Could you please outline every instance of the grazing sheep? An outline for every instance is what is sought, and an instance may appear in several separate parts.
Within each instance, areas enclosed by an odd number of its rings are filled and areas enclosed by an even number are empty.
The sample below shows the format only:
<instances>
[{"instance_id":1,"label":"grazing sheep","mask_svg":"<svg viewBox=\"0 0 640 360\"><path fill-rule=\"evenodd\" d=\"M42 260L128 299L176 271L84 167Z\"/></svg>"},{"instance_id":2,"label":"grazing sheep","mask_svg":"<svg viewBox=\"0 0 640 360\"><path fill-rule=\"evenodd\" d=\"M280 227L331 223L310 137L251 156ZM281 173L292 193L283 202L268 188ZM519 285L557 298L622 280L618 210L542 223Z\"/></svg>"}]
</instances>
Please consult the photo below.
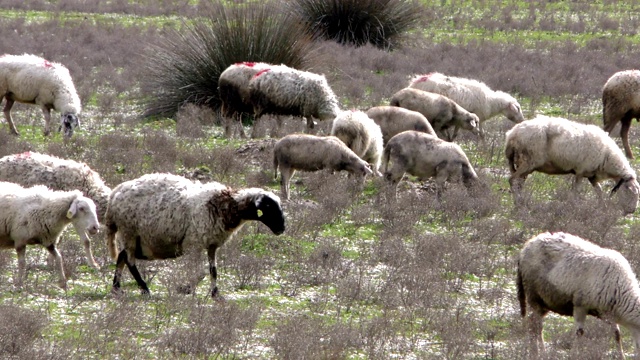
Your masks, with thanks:
<instances>
[{"instance_id":1,"label":"grazing sheep","mask_svg":"<svg viewBox=\"0 0 640 360\"><path fill-rule=\"evenodd\" d=\"M418 112L395 106L375 106L365 112L369 118L373 119L375 123L379 125L383 136L383 143L386 144L392 137L401 132L409 130L413 130L423 132L435 136L437 136L431 125L425 116Z\"/></svg>"},{"instance_id":2,"label":"grazing sheep","mask_svg":"<svg viewBox=\"0 0 640 360\"><path fill-rule=\"evenodd\" d=\"M80 191L53 191L42 185L26 188L10 182L0 182L0 203L2 207L0 214L0 248L14 248L18 256L18 275L16 279L16 285L20 286L25 276L26 268L25 252L26 246L38 244L43 246L49 251L49 263L53 263L54 257L57 262L60 275L60 286L66 290L66 282L61 255L56 248L61 234L68 224L72 223L81 239L86 232L93 234L97 233L99 226L95 205L91 199L84 197Z\"/></svg>"},{"instance_id":3,"label":"grazing sheep","mask_svg":"<svg viewBox=\"0 0 640 360\"><path fill-rule=\"evenodd\" d=\"M136 179L119 184L111 193L105 222L107 229L107 244L112 257L116 258L116 247L115 238L117 232L124 247L117 257L116 269L113 284L114 291L119 291L123 267L126 264L141 290L148 295L149 290L136 267L136 259L152 260L174 258L187 254L191 251L200 252L203 248L207 250L209 262L209 271L212 279L210 294L214 298L218 292L217 283L216 251L242 227L246 221L255 220L265 223L277 236L285 231L285 220L279 198L272 193L259 188L233 189L216 182L203 183L193 182L180 176L168 174L148 174Z\"/></svg>"},{"instance_id":4,"label":"grazing sheep","mask_svg":"<svg viewBox=\"0 0 640 360\"><path fill-rule=\"evenodd\" d=\"M611 193L618 191L620 204L625 213L634 213L637 207L640 191L640 186L636 179L636 175L619 147L603 130L594 125L587 125L560 118L538 116L537 118L515 125L506 135L505 153L511 173L509 182L517 202L520 190L527 176L535 171L551 174L575 174L573 187L575 191L583 177L588 179L600 196L601 189L598 183L603 180L612 179L617 183Z\"/></svg>"},{"instance_id":5,"label":"grazing sheep","mask_svg":"<svg viewBox=\"0 0 640 360\"><path fill-rule=\"evenodd\" d=\"M450 76L435 72L427 74L415 76L410 82L409 87L440 94L448 97L467 110L477 115L480 122L479 128L482 129L481 123L499 114L505 115L511 122L519 123L525 120L520 105L517 100L507 93L490 89L486 84L476 80Z\"/></svg>"},{"instance_id":6,"label":"grazing sheep","mask_svg":"<svg viewBox=\"0 0 640 360\"><path fill-rule=\"evenodd\" d=\"M597 317L612 325L617 343L620 358L624 359L618 323L629 329L634 339L637 356L640 348L640 289L633 271L627 260L619 252L609 249L605 249L571 234L559 233L542 233L526 242L519 256L517 274L517 291L522 317L526 315L527 303L532 310L529 316L529 328L532 352L537 358L539 347L544 353L544 343L542 335L542 324L544 316L550 311L565 316L573 316L576 326L576 335L581 336L584 332L584 323L588 314Z\"/></svg>"},{"instance_id":7,"label":"grazing sheep","mask_svg":"<svg viewBox=\"0 0 640 360\"><path fill-rule=\"evenodd\" d=\"M449 141L453 141L457 135L459 128L471 131L475 134L479 134L478 128L479 120L475 114L470 113L452 100L442 95L412 88L406 88L397 92L391 97L390 106L396 106L419 112L427 118L434 130ZM452 134L448 132L450 128L454 129Z\"/></svg>"},{"instance_id":8,"label":"grazing sheep","mask_svg":"<svg viewBox=\"0 0 640 360\"><path fill-rule=\"evenodd\" d=\"M381 157L383 149L383 141L381 129L377 124L362 111L344 111L335 118L332 126L331 135L335 136L345 143L352 151L362 159L370 164L371 168L375 175L381 176L379 170Z\"/></svg>"},{"instance_id":9,"label":"grazing sheep","mask_svg":"<svg viewBox=\"0 0 640 360\"><path fill-rule=\"evenodd\" d=\"M283 65L279 65L264 69L257 73L250 81L250 100L254 108L255 120L264 114L288 115L306 117L308 128L314 128L313 117L322 120L333 120L340 111L337 98L328 84L324 76L309 72L297 70Z\"/></svg>"},{"instance_id":10,"label":"grazing sheep","mask_svg":"<svg viewBox=\"0 0 640 360\"><path fill-rule=\"evenodd\" d=\"M4 115L12 133L18 136L18 132L12 120L10 112L14 102L39 105L44 113L45 120L44 135L50 135L50 111L54 109L61 113L60 129L64 127L64 135L68 138L73 135L74 128L79 126L78 114L81 110L81 104L71 77L67 68L58 63L48 61L35 55L25 54L21 55L0 55L0 96L6 99L4 110Z\"/></svg>"},{"instance_id":11,"label":"grazing sheep","mask_svg":"<svg viewBox=\"0 0 640 360\"><path fill-rule=\"evenodd\" d=\"M463 150L457 144L445 141L434 136L421 132L409 130L396 135L388 142L384 149L382 160L386 178L395 189L398 183L406 172L423 180L434 176L437 187L437 198L440 199L446 180L461 180L467 189L474 195L479 191L487 191L475 172ZM393 167L388 171L388 164L391 159Z\"/></svg>"},{"instance_id":12,"label":"grazing sheep","mask_svg":"<svg viewBox=\"0 0 640 360\"><path fill-rule=\"evenodd\" d=\"M358 156L338 138L333 136L326 136L322 137L305 134L290 134L279 140L274 146L274 159L275 179L279 166L281 174L281 193L285 199L289 200L289 182L296 170L307 171L315 171L326 169L337 171L345 170L357 176L364 177L373 173L368 164Z\"/></svg>"},{"instance_id":13,"label":"grazing sheep","mask_svg":"<svg viewBox=\"0 0 640 360\"><path fill-rule=\"evenodd\" d=\"M218 87L221 103L221 110L224 117L232 119L240 125L240 136L244 138L245 134L242 125L242 114L248 114L253 115L254 112L253 105L250 100L249 82L258 72L274 66L266 63L256 62L242 62L231 65L221 73L218 82Z\"/></svg>"},{"instance_id":14,"label":"grazing sheep","mask_svg":"<svg viewBox=\"0 0 640 360\"><path fill-rule=\"evenodd\" d=\"M633 160L633 154L629 144L628 136L632 120L635 118L640 121L640 70L627 70L618 72L611 76L604 85L602 97L604 130L610 134L619 121L621 125L620 133L624 149L627 157Z\"/></svg>"},{"instance_id":15,"label":"grazing sheep","mask_svg":"<svg viewBox=\"0 0 640 360\"><path fill-rule=\"evenodd\" d=\"M5 181L17 183L23 186L44 185L51 189L64 191L79 190L96 204L98 220L102 222L107 208L108 199L111 189L104 183L99 174L91 169L86 164L67 159L63 159L49 155L32 152L26 152L18 154L10 155L0 158L0 181ZM88 264L95 268L99 267L92 254L90 238L83 233L84 246Z\"/></svg>"}]
</instances>

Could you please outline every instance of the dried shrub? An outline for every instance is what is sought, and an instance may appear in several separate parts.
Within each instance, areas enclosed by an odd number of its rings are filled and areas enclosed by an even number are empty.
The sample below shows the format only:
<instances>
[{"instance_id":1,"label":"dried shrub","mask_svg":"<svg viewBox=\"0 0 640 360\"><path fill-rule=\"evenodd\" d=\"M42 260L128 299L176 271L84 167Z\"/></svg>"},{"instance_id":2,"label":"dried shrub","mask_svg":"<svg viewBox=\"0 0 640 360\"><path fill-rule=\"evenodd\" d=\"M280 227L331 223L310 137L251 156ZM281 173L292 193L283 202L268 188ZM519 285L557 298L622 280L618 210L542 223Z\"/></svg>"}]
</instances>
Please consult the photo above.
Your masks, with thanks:
<instances>
[{"instance_id":1,"label":"dried shrub","mask_svg":"<svg viewBox=\"0 0 640 360\"><path fill-rule=\"evenodd\" d=\"M311 44L304 28L289 12L281 11L274 2L253 2L240 5L225 5L226 2L219 0L202 9L198 21L191 23L183 23L180 29L169 30L161 45L151 47L147 54L147 68L142 87L144 92L151 95L146 105L145 116L157 116L174 117L179 108L188 103L209 107L215 110L221 106L217 86L219 75L229 66L235 63L246 61L257 61L278 64L283 64L296 68L304 68L309 65Z\"/></svg>"},{"instance_id":2,"label":"dried shrub","mask_svg":"<svg viewBox=\"0 0 640 360\"><path fill-rule=\"evenodd\" d=\"M11 358L26 359L36 355L32 353L34 344L42 335L42 331L48 323L48 319L44 313L14 305L0 305L0 355L4 358Z\"/></svg>"}]
</instances>

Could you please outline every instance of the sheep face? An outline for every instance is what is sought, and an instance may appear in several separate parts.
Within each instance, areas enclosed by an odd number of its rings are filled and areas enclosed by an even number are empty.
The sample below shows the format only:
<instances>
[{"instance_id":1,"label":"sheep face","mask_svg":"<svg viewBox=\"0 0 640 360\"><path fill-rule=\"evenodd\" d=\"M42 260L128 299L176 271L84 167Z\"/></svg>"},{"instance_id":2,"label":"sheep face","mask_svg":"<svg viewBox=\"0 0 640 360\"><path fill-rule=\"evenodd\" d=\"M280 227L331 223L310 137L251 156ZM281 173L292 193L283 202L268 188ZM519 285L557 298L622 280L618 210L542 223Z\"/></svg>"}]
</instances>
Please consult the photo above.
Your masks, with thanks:
<instances>
[{"instance_id":1,"label":"sheep face","mask_svg":"<svg viewBox=\"0 0 640 360\"><path fill-rule=\"evenodd\" d=\"M511 121L515 123L520 123L524 121L525 120L520 106L518 102L513 101L508 104L504 112L505 116Z\"/></svg>"},{"instance_id":2,"label":"sheep face","mask_svg":"<svg viewBox=\"0 0 640 360\"><path fill-rule=\"evenodd\" d=\"M92 235L97 234L99 227L95 203L90 199L83 196L80 196L74 199L69 208L66 215L77 230L81 229Z\"/></svg>"},{"instance_id":3,"label":"sheep face","mask_svg":"<svg viewBox=\"0 0 640 360\"><path fill-rule=\"evenodd\" d=\"M73 135L74 129L79 127L79 121L78 117L74 114L63 114L61 117L59 131L63 130L64 137L69 138Z\"/></svg>"},{"instance_id":4,"label":"sheep face","mask_svg":"<svg viewBox=\"0 0 640 360\"><path fill-rule=\"evenodd\" d=\"M281 206L279 197L274 194L264 194L256 200L257 216L257 220L266 225L274 234L279 235L285 231L285 217Z\"/></svg>"},{"instance_id":5,"label":"sheep face","mask_svg":"<svg viewBox=\"0 0 640 360\"><path fill-rule=\"evenodd\" d=\"M480 123L479 117L475 114L471 113L466 117L462 123L462 127L463 129L471 131L473 134L480 135L479 125Z\"/></svg>"},{"instance_id":6,"label":"sheep face","mask_svg":"<svg viewBox=\"0 0 640 360\"><path fill-rule=\"evenodd\" d=\"M612 190L611 194L618 193L618 203L620 207L621 207L625 214L631 214L635 212L637 208L640 195L640 186L636 179L626 179L628 180L621 179L616 186Z\"/></svg>"}]
</instances>

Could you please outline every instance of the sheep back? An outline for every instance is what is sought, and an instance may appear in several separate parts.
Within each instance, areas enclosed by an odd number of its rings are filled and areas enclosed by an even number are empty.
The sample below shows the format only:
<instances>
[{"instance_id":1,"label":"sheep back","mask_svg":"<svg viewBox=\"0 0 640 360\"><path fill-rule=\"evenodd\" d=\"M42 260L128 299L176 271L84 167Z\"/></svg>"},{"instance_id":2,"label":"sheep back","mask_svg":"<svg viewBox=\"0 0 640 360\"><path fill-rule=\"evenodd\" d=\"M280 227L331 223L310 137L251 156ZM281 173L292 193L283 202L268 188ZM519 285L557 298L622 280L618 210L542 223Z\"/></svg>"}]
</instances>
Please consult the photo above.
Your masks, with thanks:
<instances>
[{"instance_id":1,"label":"sheep back","mask_svg":"<svg viewBox=\"0 0 640 360\"><path fill-rule=\"evenodd\" d=\"M640 70L624 70L616 73L609 78L605 84L602 91L603 113L604 130L610 133L614 126L624 118L632 119L640 117Z\"/></svg>"},{"instance_id":2,"label":"sheep back","mask_svg":"<svg viewBox=\"0 0 640 360\"><path fill-rule=\"evenodd\" d=\"M484 83L476 80L458 77L448 76L437 72L423 75L417 75L410 80L409 87L440 94L448 97L464 108L468 111L477 115L480 123L499 114L503 114L511 121L517 123L524 121L524 117L522 113L520 105L517 100L505 92L492 90Z\"/></svg>"},{"instance_id":3,"label":"sheep back","mask_svg":"<svg viewBox=\"0 0 640 360\"><path fill-rule=\"evenodd\" d=\"M26 187L37 185L44 185L55 190L69 191L77 189L94 202L97 208L98 220L103 221L107 206L108 199L111 189L104 183L99 174L91 169L87 164L67 159L62 159L54 156L33 152L27 152L18 154L10 155L0 158L0 181L14 182Z\"/></svg>"},{"instance_id":4,"label":"sheep back","mask_svg":"<svg viewBox=\"0 0 640 360\"><path fill-rule=\"evenodd\" d=\"M337 137L343 142L358 156L370 164L373 171L379 175L380 160L383 149L383 144L382 131L378 125L362 111L343 111L334 119L331 131L331 135Z\"/></svg>"},{"instance_id":5,"label":"sheep back","mask_svg":"<svg viewBox=\"0 0 640 360\"><path fill-rule=\"evenodd\" d=\"M322 120L333 120L340 111L337 98L329 86L324 76L310 72L302 71L280 65L261 70L250 80L250 100L254 107L255 116L259 117L264 114L273 114L299 116L309 118L316 118Z\"/></svg>"},{"instance_id":6,"label":"sheep back","mask_svg":"<svg viewBox=\"0 0 640 360\"><path fill-rule=\"evenodd\" d=\"M375 106L366 111L367 116L373 120L380 128L382 132L384 145L392 138L392 137L401 132L409 130L424 132L431 135L436 136L436 134L426 117L419 112L395 106Z\"/></svg>"}]
</instances>

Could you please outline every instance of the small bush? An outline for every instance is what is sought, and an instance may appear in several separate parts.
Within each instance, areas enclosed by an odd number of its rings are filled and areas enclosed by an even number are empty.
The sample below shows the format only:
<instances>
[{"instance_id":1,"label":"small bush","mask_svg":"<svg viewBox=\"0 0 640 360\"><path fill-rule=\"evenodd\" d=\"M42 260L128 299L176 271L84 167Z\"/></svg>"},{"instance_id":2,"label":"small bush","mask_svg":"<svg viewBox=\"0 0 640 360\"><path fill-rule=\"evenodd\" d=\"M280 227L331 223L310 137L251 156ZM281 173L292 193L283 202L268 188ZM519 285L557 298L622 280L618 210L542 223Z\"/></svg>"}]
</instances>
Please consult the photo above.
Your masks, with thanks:
<instances>
[{"instance_id":1,"label":"small bush","mask_svg":"<svg viewBox=\"0 0 640 360\"><path fill-rule=\"evenodd\" d=\"M349 44L359 46L369 43L379 48L388 49L395 47L404 33L417 27L422 15L422 7L417 1L393 0L295 0L292 5L292 10L300 16L304 22L308 23L313 33L325 39L335 41L341 44Z\"/></svg>"},{"instance_id":2,"label":"small bush","mask_svg":"<svg viewBox=\"0 0 640 360\"><path fill-rule=\"evenodd\" d=\"M310 62L311 41L301 23L288 13L279 9L272 3L251 3L226 7L223 1L216 1L207 8L203 9L203 20L192 23L183 23L180 29L169 30L162 45L150 47L147 57L147 73L143 81L143 91L150 95L145 112L145 117L158 116L174 117L182 105L189 103L210 107L215 110L221 106L217 86L220 73L232 64L245 61L257 61L278 64L283 64L296 68L306 68Z\"/></svg>"}]
</instances>

